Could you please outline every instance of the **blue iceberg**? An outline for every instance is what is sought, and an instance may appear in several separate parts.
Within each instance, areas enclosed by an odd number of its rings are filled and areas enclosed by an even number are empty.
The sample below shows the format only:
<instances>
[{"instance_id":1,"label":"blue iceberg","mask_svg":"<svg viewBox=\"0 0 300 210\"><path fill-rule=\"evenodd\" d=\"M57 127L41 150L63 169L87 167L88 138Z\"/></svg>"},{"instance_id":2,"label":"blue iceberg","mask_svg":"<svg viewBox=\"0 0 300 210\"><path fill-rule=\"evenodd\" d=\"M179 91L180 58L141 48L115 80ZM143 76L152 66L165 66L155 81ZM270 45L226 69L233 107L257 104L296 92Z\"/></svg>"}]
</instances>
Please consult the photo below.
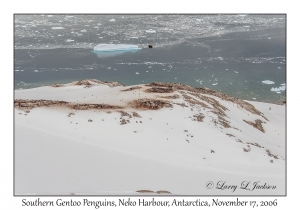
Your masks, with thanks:
<instances>
[{"instance_id":1,"label":"blue iceberg","mask_svg":"<svg viewBox=\"0 0 300 210\"><path fill-rule=\"evenodd\" d=\"M142 49L137 46L138 45L120 44L100 44L96 46L95 46L93 52L97 54L97 57L102 58L115 56L120 55L126 52L137 52L135 51Z\"/></svg>"}]
</instances>

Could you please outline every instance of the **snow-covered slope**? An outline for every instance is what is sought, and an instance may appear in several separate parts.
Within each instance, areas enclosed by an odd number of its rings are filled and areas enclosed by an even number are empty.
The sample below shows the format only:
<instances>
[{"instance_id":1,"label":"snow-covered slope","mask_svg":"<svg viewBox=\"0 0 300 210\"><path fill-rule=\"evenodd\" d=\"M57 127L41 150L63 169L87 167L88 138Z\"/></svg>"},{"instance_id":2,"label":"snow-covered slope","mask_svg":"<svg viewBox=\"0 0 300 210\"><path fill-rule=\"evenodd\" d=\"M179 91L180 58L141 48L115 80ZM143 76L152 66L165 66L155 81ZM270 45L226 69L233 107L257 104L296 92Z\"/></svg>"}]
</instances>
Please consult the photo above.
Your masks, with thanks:
<instances>
[{"instance_id":1,"label":"snow-covered slope","mask_svg":"<svg viewBox=\"0 0 300 210\"><path fill-rule=\"evenodd\" d=\"M68 195L72 193L84 195L102 194L109 195L129 195L140 194L139 190L149 190L148 195L163 190L178 195L285 195L285 106L255 102L247 102L204 88L196 89L185 85L165 83L156 83L134 86L123 86L116 83L105 83L95 80L76 82L64 85L58 85L15 91L15 194L49 194ZM252 191L256 181L258 186ZM266 189L268 185L276 189ZM248 189L240 189L241 185ZM263 189L256 189L264 185Z\"/></svg>"}]
</instances>

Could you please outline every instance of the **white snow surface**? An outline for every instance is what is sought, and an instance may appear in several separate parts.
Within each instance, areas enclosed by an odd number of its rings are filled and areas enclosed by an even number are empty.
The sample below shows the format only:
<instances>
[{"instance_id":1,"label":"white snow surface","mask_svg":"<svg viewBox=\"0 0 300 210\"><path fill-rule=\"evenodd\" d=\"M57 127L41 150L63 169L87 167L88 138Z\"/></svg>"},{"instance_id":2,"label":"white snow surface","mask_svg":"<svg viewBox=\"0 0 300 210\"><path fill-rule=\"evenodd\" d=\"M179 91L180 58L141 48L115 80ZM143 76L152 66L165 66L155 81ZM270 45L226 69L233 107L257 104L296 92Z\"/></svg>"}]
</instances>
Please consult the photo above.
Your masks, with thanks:
<instances>
[{"instance_id":1,"label":"white snow surface","mask_svg":"<svg viewBox=\"0 0 300 210\"><path fill-rule=\"evenodd\" d=\"M209 95L203 95L213 98L228 109L225 113L231 128L224 128L211 122L216 116L209 112L213 107L205 102L210 108L203 109L200 105L192 105L183 99L183 94L177 91L173 93L148 93L144 91L150 86L138 85L142 88L129 91L121 91L130 88L121 86L111 87L101 84L95 84L88 88L71 83L61 87L53 87L49 86L30 89L15 90L15 99L36 99L59 100L77 103L101 103L122 106L122 109L111 110L84 110L77 110L55 106L34 108L28 113L15 108L15 195L68 195L72 193L80 195L144 195L135 192L139 190L166 190L175 195L285 195L285 106L250 101L269 121L242 108L231 102ZM146 98L165 100L184 105L173 104L173 108L164 108L157 110L144 110L132 108L129 103L135 99ZM239 187L243 181L249 181L251 186L258 181L260 185L276 185L276 189L243 190ZM259 119L263 121L264 133L244 122L244 119L248 121ZM238 185L236 191L215 189L218 181L226 181L226 185ZM123 117L131 122L120 126L120 110L127 111L132 117ZM200 113L205 115L203 122L193 121L193 116ZM205 184L210 181L215 182L214 189L207 189ZM178 94L180 98L174 99L159 98L161 96L168 96ZM271 151L278 159L268 156L266 149ZM133 117L133 112L138 113L141 117ZM255 143L265 148L253 146ZM231 137L225 134L230 134L236 137ZM249 152L243 151L250 148Z\"/></svg>"}]
</instances>

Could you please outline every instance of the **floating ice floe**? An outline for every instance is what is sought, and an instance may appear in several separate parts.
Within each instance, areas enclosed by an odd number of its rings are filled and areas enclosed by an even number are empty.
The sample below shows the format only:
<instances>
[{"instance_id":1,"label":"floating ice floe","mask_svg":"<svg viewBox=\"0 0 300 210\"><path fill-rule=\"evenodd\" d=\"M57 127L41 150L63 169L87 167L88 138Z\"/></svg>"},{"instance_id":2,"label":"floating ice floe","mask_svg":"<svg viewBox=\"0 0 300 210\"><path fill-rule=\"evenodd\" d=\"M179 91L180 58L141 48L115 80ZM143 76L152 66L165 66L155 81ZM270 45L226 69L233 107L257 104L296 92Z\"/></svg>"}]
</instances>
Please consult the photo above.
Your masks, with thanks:
<instances>
[{"instance_id":1,"label":"floating ice floe","mask_svg":"<svg viewBox=\"0 0 300 210\"><path fill-rule=\"evenodd\" d=\"M281 67L278 67L278 69L281 69Z\"/></svg>"},{"instance_id":2,"label":"floating ice floe","mask_svg":"<svg viewBox=\"0 0 300 210\"><path fill-rule=\"evenodd\" d=\"M239 72L235 71L233 72L237 73Z\"/></svg>"},{"instance_id":3,"label":"floating ice floe","mask_svg":"<svg viewBox=\"0 0 300 210\"><path fill-rule=\"evenodd\" d=\"M84 30L82 30L80 31L85 33L86 31L87 33L86 29L82 29Z\"/></svg>"},{"instance_id":4,"label":"floating ice floe","mask_svg":"<svg viewBox=\"0 0 300 210\"><path fill-rule=\"evenodd\" d=\"M138 39L138 37L130 37L130 39Z\"/></svg>"},{"instance_id":5,"label":"floating ice floe","mask_svg":"<svg viewBox=\"0 0 300 210\"><path fill-rule=\"evenodd\" d=\"M100 23L96 24L99 25L103 25Z\"/></svg>"},{"instance_id":6,"label":"floating ice floe","mask_svg":"<svg viewBox=\"0 0 300 210\"><path fill-rule=\"evenodd\" d=\"M245 14L238 14L238 16L243 17L248 16Z\"/></svg>"},{"instance_id":7,"label":"floating ice floe","mask_svg":"<svg viewBox=\"0 0 300 210\"><path fill-rule=\"evenodd\" d=\"M64 27L50 27L54 30L66 29Z\"/></svg>"},{"instance_id":8,"label":"floating ice floe","mask_svg":"<svg viewBox=\"0 0 300 210\"><path fill-rule=\"evenodd\" d=\"M277 88L271 88L271 92L272 91L279 93L277 92L282 92L286 90L286 86L281 86Z\"/></svg>"},{"instance_id":9,"label":"floating ice floe","mask_svg":"<svg viewBox=\"0 0 300 210\"><path fill-rule=\"evenodd\" d=\"M66 42L73 42L75 40L67 39Z\"/></svg>"},{"instance_id":10,"label":"floating ice floe","mask_svg":"<svg viewBox=\"0 0 300 210\"><path fill-rule=\"evenodd\" d=\"M213 83L215 84L211 84L213 85L217 85L219 83Z\"/></svg>"},{"instance_id":11,"label":"floating ice floe","mask_svg":"<svg viewBox=\"0 0 300 210\"><path fill-rule=\"evenodd\" d=\"M96 46L95 45L94 50L97 51L107 52L116 51L126 51L137 50L141 49L136 45L122 44L100 44Z\"/></svg>"},{"instance_id":12,"label":"floating ice floe","mask_svg":"<svg viewBox=\"0 0 300 210\"><path fill-rule=\"evenodd\" d=\"M94 28L100 28L98 26L94 26Z\"/></svg>"},{"instance_id":13,"label":"floating ice floe","mask_svg":"<svg viewBox=\"0 0 300 210\"><path fill-rule=\"evenodd\" d=\"M136 74L139 74L139 72L136 72Z\"/></svg>"},{"instance_id":14,"label":"floating ice floe","mask_svg":"<svg viewBox=\"0 0 300 210\"><path fill-rule=\"evenodd\" d=\"M156 33L156 31L152 29L148 29L150 30L146 30L146 33Z\"/></svg>"},{"instance_id":15,"label":"floating ice floe","mask_svg":"<svg viewBox=\"0 0 300 210\"><path fill-rule=\"evenodd\" d=\"M284 84L281 84L281 86L286 86L286 83L282 83Z\"/></svg>"},{"instance_id":16,"label":"floating ice floe","mask_svg":"<svg viewBox=\"0 0 300 210\"><path fill-rule=\"evenodd\" d=\"M203 20L201 19L196 19L196 21L201 22Z\"/></svg>"},{"instance_id":17,"label":"floating ice floe","mask_svg":"<svg viewBox=\"0 0 300 210\"><path fill-rule=\"evenodd\" d=\"M115 20L116 19L111 19L108 21L114 22Z\"/></svg>"},{"instance_id":18,"label":"floating ice floe","mask_svg":"<svg viewBox=\"0 0 300 210\"><path fill-rule=\"evenodd\" d=\"M53 15L47 15L47 17L53 17Z\"/></svg>"},{"instance_id":19,"label":"floating ice floe","mask_svg":"<svg viewBox=\"0 0 300 210\"><path fill-rule=\"evenodd\" d=\"M262 83L267 84L275 84L275 82L269 80L265 80L263 81L262 82Z\"/></svg>"},{"instance_id":20,"label":"floating ice floe","mask_svg":"<svg viewBox=\"0 0 300 210\"><path fill-rule=\"evenodd\" d=\"M141 49L136 45L122 44L100 44L94 47L94 53L96 53L99 58L109 57L116 56L122 54L126 52L134 52Z\"/></svg>"},{"instance_id":21,"label":"floating ice floe","mask_svg":"<svg viewBox=\"0 0 300 210\"><path fill-rule=\"evenodd\" d=\"M256 100L256 98L252 98L255 100Z\"/></svg>"}]
</instances>

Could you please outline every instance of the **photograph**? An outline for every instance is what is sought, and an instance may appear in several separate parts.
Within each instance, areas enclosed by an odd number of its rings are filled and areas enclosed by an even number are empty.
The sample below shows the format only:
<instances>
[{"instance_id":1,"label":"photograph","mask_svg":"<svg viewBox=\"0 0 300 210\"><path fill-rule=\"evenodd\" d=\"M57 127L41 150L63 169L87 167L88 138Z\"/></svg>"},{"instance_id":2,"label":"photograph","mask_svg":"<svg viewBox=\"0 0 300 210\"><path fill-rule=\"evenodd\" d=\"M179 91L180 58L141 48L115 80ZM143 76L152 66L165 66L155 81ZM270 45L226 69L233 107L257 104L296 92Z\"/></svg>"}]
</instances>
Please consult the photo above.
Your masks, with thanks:
<instances>
[{"instance_id":1,"label":"photograph","mask_svg":"<svg viewBox=\"0 0 300 210\"><path fill-rule=\"evenodd\" d=\"M13 18L13 108L14 112L13 145L13 192L15 196L190 196L287 196L286 160L287 155L286 138L286 20L286 14L280 13L169 14L165 13L142 14L44 13L14 13Z\"/></svg>"}]
</instances>

